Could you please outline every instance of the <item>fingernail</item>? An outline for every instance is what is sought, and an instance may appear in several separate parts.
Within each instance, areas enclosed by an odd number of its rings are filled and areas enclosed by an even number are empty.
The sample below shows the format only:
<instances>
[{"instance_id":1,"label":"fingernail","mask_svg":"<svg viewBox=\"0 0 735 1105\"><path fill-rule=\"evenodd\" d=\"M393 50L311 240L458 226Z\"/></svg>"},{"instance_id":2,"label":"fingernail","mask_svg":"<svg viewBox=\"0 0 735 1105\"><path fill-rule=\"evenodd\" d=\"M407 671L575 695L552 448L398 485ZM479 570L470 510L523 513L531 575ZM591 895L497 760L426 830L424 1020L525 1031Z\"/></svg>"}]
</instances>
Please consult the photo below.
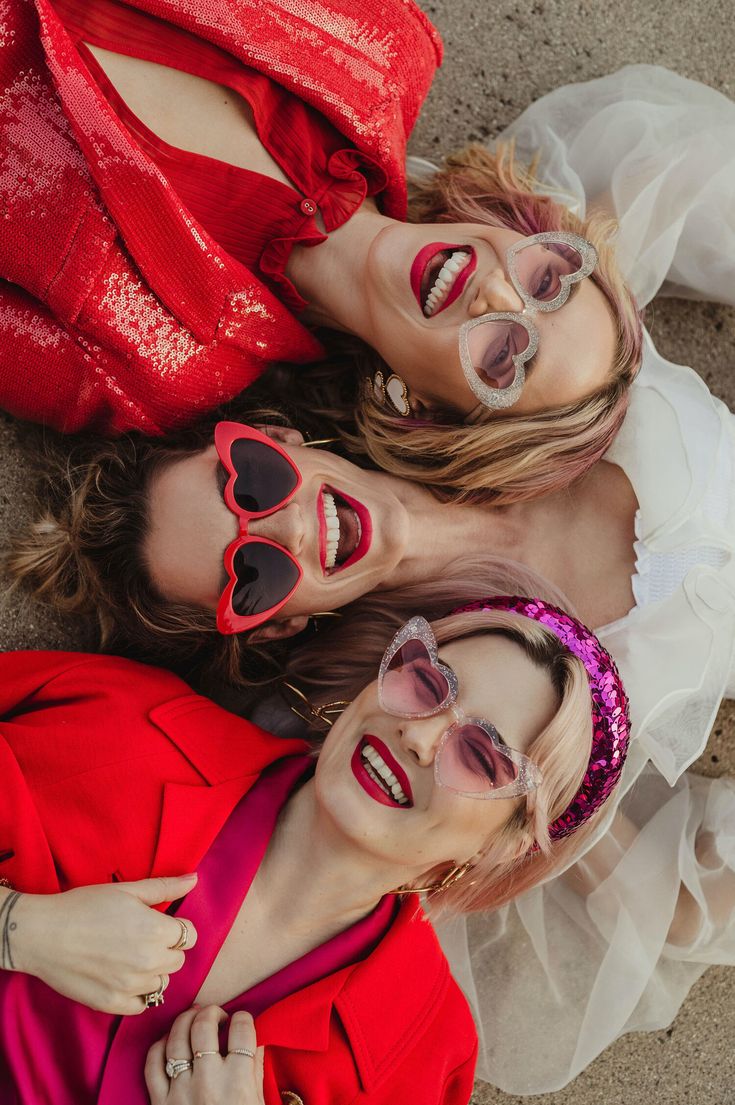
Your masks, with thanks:
<instances>
[{"instance_id":1,"label":"fingernail","mask_svg":"<svg viewBox=\"0 0 735 1105\"><path fill-rule=\"evenodd\" d=\"M192 873L188 873L181 876L179 878L190 880L197 879L198 875L197 871Z\"/></svg>"}]
</instances>

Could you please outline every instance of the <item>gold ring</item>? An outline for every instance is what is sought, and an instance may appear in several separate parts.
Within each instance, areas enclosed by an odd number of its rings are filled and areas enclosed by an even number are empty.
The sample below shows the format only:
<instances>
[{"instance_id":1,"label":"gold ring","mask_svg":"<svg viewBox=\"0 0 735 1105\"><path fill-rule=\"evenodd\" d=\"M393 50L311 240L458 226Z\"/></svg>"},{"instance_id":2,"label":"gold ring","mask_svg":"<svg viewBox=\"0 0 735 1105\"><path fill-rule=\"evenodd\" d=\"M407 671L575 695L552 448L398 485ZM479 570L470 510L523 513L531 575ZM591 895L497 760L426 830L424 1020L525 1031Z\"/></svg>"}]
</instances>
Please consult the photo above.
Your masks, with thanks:
<instances>
[{"instance_id":1,"label":"gold ring","mask_svg":"<svg viewBox=\"0 0 735 1105\"><path fill-rule=\"evenodd\" d=\"M199 1059L205 1056L212 1055L216 1055L221 1057L221 1053L219 1051L211 1050L206 1050L202 1051L194 1051L194 1059Z\"/></svg>"},{"instance_id":2,"label":"gold ring","mask_svg":"<svg viewBox=\"0 0 735 1105\"><path fill-rule=\"evenodd\" d=\"M160 985L158 989L141 996L144 1003L144 1008L147 1009L153 1007L157 1007L164 1004L165 999L163 993L166 984L163 976L159 975Z\"/></svg>"},{"instance_id":3,"label":"gold ring","mask_svg":"<svg viewBox=\"0 0 735 1105\"><path fill-rule=\"evenodd\" d=\"M181 950L185 949L188 941L189 931L186 922L178 918L174 918L180 926L180 935L174 945L170 946L170 950Z\"/></svg>"},{"instance_id":4,"label":"gold ring","mask_svg":"<svg viewBox=\"0 0 735 1105\"><path fill-rule=\"evenodd\" d=\"M229 1050L228 1054L244 1055L250 1058L255 1058L255 1053L251 1050L247 1048L234 1048Z\"/></svg>"}]
</instances>

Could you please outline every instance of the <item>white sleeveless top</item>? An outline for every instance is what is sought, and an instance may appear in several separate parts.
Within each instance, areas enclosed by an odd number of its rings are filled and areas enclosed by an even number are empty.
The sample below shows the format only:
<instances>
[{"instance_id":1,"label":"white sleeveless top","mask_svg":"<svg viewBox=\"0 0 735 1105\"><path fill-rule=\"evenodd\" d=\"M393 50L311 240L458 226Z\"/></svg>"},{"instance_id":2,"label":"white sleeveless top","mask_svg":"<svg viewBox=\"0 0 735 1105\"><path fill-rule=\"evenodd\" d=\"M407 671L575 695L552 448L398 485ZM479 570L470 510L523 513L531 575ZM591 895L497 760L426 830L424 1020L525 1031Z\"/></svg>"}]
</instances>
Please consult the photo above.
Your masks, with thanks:
<instances>
[{"instance_id":1,"label":"white sleeveless top","mask_svg":"<svg viewBox=\"0 0 735 1105\"><path fill-rule=\"evenodd\" d=\"M735 418L693 371L662 359L647 336L643 365L622 430L606 457L624 470L637 496L635 606L625 617L597 631L619 665L631 702L633 737L620 789L593 844L569 870L498 911L439 926L443 945L475 1012L481 1046L478 1074L510 1094L542 1093L562 1088L623 1031L666 1026L708 963L735 963L735 788L729 780L704 779L686 770L705 748L721 698L735 689ZM664 291L735 304L735 105L714 90L654 66L629 66L612 76L560 89L531 106L500 138L514 138L521 161L541 152L546 191L583 214L586 204L602 201L619 219L618 259L641 304L647 303L667 280ZM700 907L701 925L684 946L666 942L682 883ZM583 897L578 874L591 878L595 890ZM694 846L705 839L711 842L703 862Z\"/></svg>"}]
</instances>

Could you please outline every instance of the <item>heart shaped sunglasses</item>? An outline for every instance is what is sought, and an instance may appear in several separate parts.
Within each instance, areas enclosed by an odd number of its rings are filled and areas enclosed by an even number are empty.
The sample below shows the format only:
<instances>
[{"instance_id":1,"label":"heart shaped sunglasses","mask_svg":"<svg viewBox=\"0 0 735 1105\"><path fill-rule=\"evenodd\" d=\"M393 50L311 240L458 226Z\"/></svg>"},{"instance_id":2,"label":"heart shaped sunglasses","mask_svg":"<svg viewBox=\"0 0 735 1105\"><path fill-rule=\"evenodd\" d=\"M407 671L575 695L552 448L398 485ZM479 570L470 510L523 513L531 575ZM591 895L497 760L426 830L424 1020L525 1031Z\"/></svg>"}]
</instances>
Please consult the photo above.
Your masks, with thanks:
<instances>
[{"instance_id":1,"label":"heart shaped sunglasses","mask_svg":"<svg viewBox=\"0 0 735 1105\"><path fill-rule=\"evenodd\" d=\"M282 447L262 432L238 423L220 421L215 428L215 446L221 462L229 475L223 493L225 503L239 521L239 534L224 551L224 565L229 578L217 606L217 628L223 634L232 634L252 629L265 622L280 610L294 593L303 575L302 567L289 551L271 540L248 534L248 522L268 516L286 505L301 486L302 478L298 469Z\"/></svg>"},{"instance_id":2,"label":"heart shaped sunglasses","mask_svg":"<svg viewBox=\"0 0 735 1105\"><path fill-rule=\"evenodd\" d=\"M571 232L551 231L523 238L506 251L506 267L513 286L524 304L523 312L501 312L489 313L462 323L459 334L460 359L467 383L479 401L487 407L497 409L512 407L520 397L526 377L525 366L538 350L540 334L531 317L539 312L552 312L563 306L575 285L593 272L598 262L597 250L585 239Z\"/></svg>"},{"instance_id":3,"label":"heart shaped sunglasses","mask_svg":"<svg viewBox=\"0 0 735 1105\"><path fill-rule=\"evenodd\" d=\"M415 616L397 633L382 658L378 679L378 691L381 707L392 716L410 719L427 718L451 709L455 720L442 734L434 760L434 772L437 783L463 796L478 799L503 799L519 796L534 790L542 780L541 772L530 759L507 745L494 726L486 719L467 716L457 704L458 682L456 674L439 660L436 640L429 624L423 617Z\"/></svg>"}]
</instances>

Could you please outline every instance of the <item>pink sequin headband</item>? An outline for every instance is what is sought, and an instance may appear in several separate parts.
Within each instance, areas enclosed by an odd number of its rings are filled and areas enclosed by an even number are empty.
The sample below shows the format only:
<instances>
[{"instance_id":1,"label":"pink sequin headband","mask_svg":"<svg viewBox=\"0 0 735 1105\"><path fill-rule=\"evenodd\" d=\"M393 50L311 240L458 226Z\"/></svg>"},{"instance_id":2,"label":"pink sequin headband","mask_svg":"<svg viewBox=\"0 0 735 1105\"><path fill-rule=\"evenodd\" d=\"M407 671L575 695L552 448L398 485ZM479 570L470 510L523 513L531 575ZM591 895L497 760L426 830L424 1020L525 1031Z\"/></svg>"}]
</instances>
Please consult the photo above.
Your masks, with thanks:
<instances>
[{"instance_id":1,"label":"pink sequin headband","mask_svg":"<svg viewBox=\"0 0 735 1105\"><path fill-rule=\"evenodd\" d=\"M481 600L453 610L452 615L478 611L503 610L525 616L544 625L556 635L567 649L581 660L586 669L590 685L593 729L591 753L584 778L579 789L567 808L548 828L551 839L560 839L572 833L603 805L620 778L630 739L630 722L627 696L614 661L593 633L577 620L559 609L541 600L520 597L499 596Z\"/></svg>"}]
</instances>

